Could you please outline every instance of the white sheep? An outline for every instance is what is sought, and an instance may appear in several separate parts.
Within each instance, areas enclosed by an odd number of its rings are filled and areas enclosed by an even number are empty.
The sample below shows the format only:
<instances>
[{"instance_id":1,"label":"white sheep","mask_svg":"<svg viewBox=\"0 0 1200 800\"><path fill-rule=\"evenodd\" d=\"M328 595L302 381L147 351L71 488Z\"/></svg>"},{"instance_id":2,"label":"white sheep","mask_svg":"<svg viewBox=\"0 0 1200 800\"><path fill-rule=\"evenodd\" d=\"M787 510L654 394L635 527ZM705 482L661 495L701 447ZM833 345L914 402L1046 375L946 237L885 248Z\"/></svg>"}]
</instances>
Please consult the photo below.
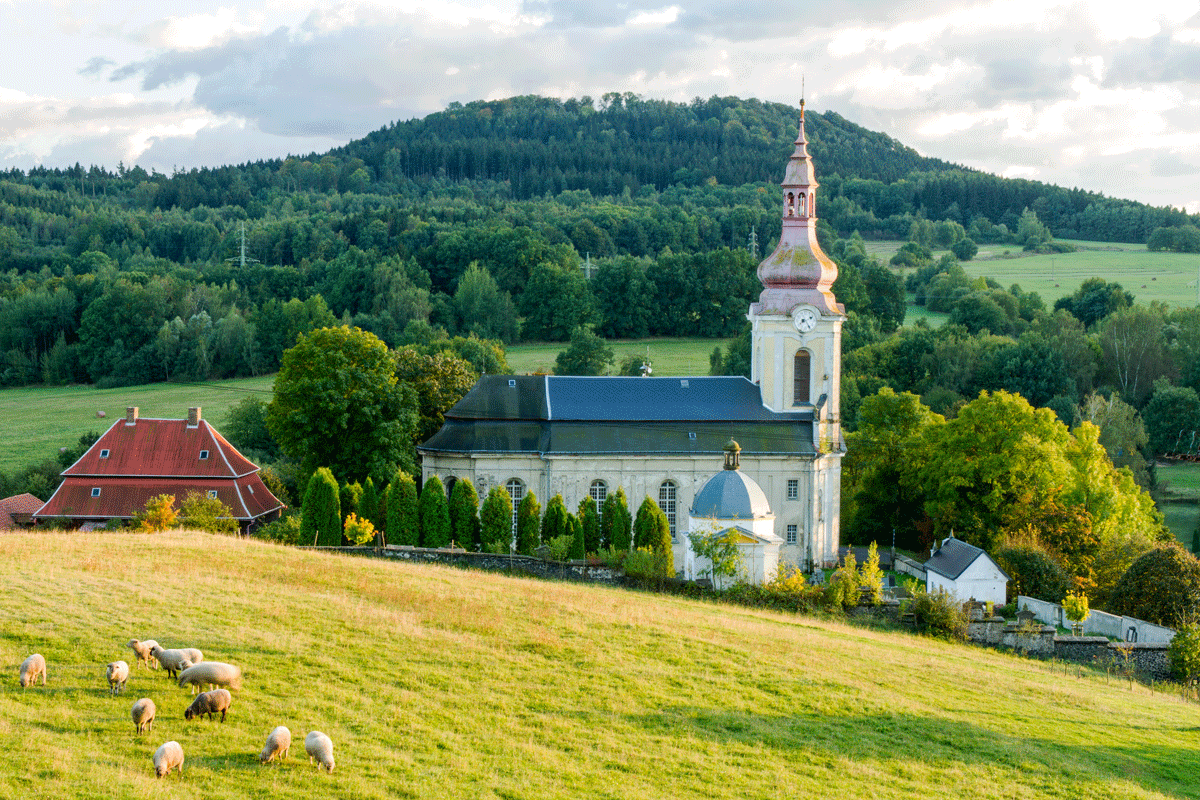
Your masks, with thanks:
<instances>
[{"instance_id":1,"label":"white sheep","mask_svg":"<svg viewBox=\"0 0 1200 800\"><path fill-rule=\"evenodd\" d=\"M19 679L20 685L23 689L34 683L40 675L43 687L46 683L46 663L44 657L40 654L35 653L27 657L22 663L20 667Z\"/></svg>"},{"instance_id":2,"label":"white sheep","mask_svg":"<svg viewBox=\"0 0 1200 800\"><path fill-rule=\"evenodd\" d=\"M133 639L128 642L127 646L134 651L137 657L135 662L135 666L143 663L149 668L153 668L157 669L158 663L152 652L153 648L158 647L158 643L154 640L141 640Z\"/></svg>"},{"instance_id":3,"label":"white sheep","mask_svg":"<svg viewBox=\"0 0 1200 800\"><path fill-rule=\"evenodd\" d=\"M291 733L287 727L281 725L273 729L268 736L264 747L260 755L260 763L266 764L278 757L282 760L287 758L291 742Z\"/></svg>"},{"instance_id":4,"label":"white sheep","mask_svg":"<svg viewBox=\"0 0 1200 800\"><path fill-rule=\"evenodd\" d=\"M184 757L181 745L176 741L168 741L160 746L153 755L153 761L157 777L162 777L169 774L173 769L178 768L180 775L182 776Z\"/></svg>"},{"instance_id":5,"label":"white sheep","mask_svg":"<svg viewBox=\"0 0 1200 800\"><path fill-rule=\"evenodd\" d=\"M126 661L121 660L109 663L106 667L106 675L111 695L124 690L127 681L129 676L129 666Z\"/></svg>"},{"instance_id":6,"label":"white sheep","mask_svg":"<svg viewBox=\"0 0 1200 800\"><path fill-rule=\"evenodd\" d=\"M136 726L136 731L139 735L144 731L149 732L152 728L156 713L156 704L149 698L142 698L134 703L131 713L132 719Z\"/></svg>"},{"instance_id":7,"label":"white sheep","mask_svg":"<svg viewBox=\"0 0 1200 800\"><path fill-rule=\"evenodd\" d=\"M206 685L210 687L222 686L234 689L241 689L242 685L241 677L242 673L240 667L222 662L203 662L182 669L179 673L178 684L181 688L190 684L194 694L198 687Z\"/></svg>"},{"instance_id":8,"label":"white sheep","mask_svg":"<svg viewBox=\"0 0 1200 800\"><path fill-rule=\"evenodd\" d=\"M305 737L305 749L310 758L310 763L316 762L319 770L324 767L331 774L335 765L333 754L333 743L327 735L318 731L312 731Z\"/></svg>"},{"instance_id":9,"label":"white sheep","mask_svg":"<svg viewBox=\"0 0 1200 800\"><path fill-rule=\"evenodd\" d=\"M175 677L178 672L186 667L180 666L184 660L189 661L191 665L197 664L204 660L201 652L193 648L171 649L164 649L156 644L151 650L152 654L159 662L167 672L169 677Z\"/></svg>"}]
</instances>

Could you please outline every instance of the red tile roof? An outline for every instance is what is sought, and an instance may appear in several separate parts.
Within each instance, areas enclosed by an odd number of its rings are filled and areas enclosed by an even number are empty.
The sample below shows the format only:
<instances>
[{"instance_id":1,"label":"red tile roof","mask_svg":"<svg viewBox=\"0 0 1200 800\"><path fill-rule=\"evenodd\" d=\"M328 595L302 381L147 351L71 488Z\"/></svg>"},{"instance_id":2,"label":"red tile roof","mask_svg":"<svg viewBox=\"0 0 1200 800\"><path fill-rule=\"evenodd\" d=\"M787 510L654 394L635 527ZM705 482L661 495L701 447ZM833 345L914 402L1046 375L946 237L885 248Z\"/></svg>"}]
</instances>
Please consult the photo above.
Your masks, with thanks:
<instances>
[{"instance_id":1,"label":"red tile roof","mask_svg":"<svg viewBox=\"0 0 1200 800\"><path fill-rule=\"evenodd\" d=\"M232 478L256 472L259 468L243 456L203 419L195 426L189 426L186 420L138 419L131 424L123 420L116 421L81 458L61 474L65 476L102 476L223 477Z\"/></svg>"},{"instance_id":2,"label":"red tile roof","mask_svg":"<svg viewBox=\"0 0 1200 800\"><path fill-rule=\"evenodd\" d=\"M0 500L0 529L9 529L15 527L15 517L20 516L28 517L38 510L44 504L41 500L29 493L24 493Z\"/></svg>"},{"instance_id":3,"label":"red tile roof","mask_svg":"<svg viewBox=\"0 0 1200 800\"><path fill-rule=\"evenodd\" d=\"M255 473L236 480L103 477L68 477L51 498L37 513L38 518L59 517L90 519L128 519L144 508L150 498L163 494L174 495L176 510L190 492L206 493L215 490L218 499L231 509L235 518L243 521L253 519L282 507ZM98 489L98 496L92 495Z\"/></svg>"}]
</instances>

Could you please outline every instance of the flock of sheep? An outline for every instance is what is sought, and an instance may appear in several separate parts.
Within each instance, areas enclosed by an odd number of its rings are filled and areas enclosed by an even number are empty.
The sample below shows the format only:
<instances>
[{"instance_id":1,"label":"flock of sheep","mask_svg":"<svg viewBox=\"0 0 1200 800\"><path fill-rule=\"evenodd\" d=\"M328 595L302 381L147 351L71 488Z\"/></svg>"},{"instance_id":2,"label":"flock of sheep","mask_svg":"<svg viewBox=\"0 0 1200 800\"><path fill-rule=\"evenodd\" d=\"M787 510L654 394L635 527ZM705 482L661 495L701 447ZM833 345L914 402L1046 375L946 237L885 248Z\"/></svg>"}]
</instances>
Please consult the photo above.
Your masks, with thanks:
<instances>
[{"instance_id":1,"label":"flock of sheep","mask_svg":"<svg viewBox=\"0 0 1200 800\"><path fill-rule=\"evenodd\" d=\"M186 721L206 715L211 721L213 714L220 714L220 722L224 721L232 703L231 689L241 689L242 670L235 665L219 662L205 661L201 651L194 648L163 649L155 640L133 640L126 645L136 654L135 664L157 669L161 665L169 677L176 678L180 687L191 686L193 695L204 685L210 690L201 692L184 711ZM327 734L313 730L305 737L305 748L311 762L331 773L334 769L333 744ZM177 741L168 741L161 745L151 756L156 774L160 778L177 769L182 776L184 756L182 747ZM291 743L291 731L281 724L269 733L259 761L264 765L277 758L286 759ZM46 661L42 655L35 653L26 658L20 666L19 683L23 690L40 678L42 687L46 685ZM138 735L152 730L157 708L152 698L141 698L134 703L130 714ZM124 691L131 671L127 661L119 660L105 665L110 694L115 695Z\"/></svg>"}]
</instances>

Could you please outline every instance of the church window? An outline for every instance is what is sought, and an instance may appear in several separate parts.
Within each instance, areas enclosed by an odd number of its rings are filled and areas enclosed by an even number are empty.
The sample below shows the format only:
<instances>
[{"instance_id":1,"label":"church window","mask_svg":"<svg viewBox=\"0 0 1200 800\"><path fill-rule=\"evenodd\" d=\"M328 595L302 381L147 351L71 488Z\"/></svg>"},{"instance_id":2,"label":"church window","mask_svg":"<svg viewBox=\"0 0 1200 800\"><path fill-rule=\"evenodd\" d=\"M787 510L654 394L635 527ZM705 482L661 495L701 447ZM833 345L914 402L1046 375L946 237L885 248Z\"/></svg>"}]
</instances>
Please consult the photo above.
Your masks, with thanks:
<instances>
[{"instance_id":1,"label":"church window","mask_svg":"<svg viewBox=\"0 0 1200 800\"><path fill-rule=\"evenodd\" d=\"M795 193L789 192L787 196L787 201L786 216L791 217L795 215Z\"/></svg>"},{"instance_id":2,"label":"church window","mask_svg":"<svg viewBox=\"0 0 1200 800\"><path fill-rule=\"evenodd\" d=\"M801 350L796 353L794 360L794 371L793 404L806 404L811 402L810 390L811 357L808 351Z\"/></svg>"},{"instance_id":3,"label":"church window","mask_svg":"<svg viewBox=\"0 0 1200 800\"><path fill-rule=\"evenodd\" d=\"M794 545L797 543L798 535L798 526L795 524L789 524L786 528L786 543L790 545Z\"/></svg>"},{"instance_id":4,"label":"church window","mask_svg":"<svg viewBox=\"0 0 1200 800\"><path fill-rule=\"evenodd\" d=\"M673 541L676 539L676 530L677 508L676 504L677 492L677 487L674 482L669 480L664 482L660 486L658 504L668 520L671 537Z\"/></svg>"},{"instance_id":5,"label":"church window","mask_svg":"<svg viewBox=\"0 0 1200 800\"><path fill-rule=\"evenodd\" d=\"M799 199L799 216L806 216L806 197L802 192Z\"/></svg>"},{"instance_id":6,"label":"church window","mask_svg":"<svg viewBox=\"0 0 1200 800\"><path fill-rule=\"evenodd\" d=\"M607 484L602 480L594 480L591 484L589 490L589 496L595 503L597 515L601 515L603 504L607 497Z\"/></svg>"},{"instance_id":7,"label":"church window","mask_svg":"<svg viewBox=\"0 0 1200 800\"><path fill-rule=\"evenodd\" d=\"M506 484L506 488L512 500L512 532L514 536L516 532L518 512L519 505L525 494L525 486L523 482L518 479L512 478Z\"/></svg>"},{"instance_id":8,"label":"church window","mask_svg":"<svg viewBox=\"0 0 1200 800\"><path fill-rule=\"evenodd\" d=\"M787 491L786 498L791 501L798 500L799 496L799 483L798 479L788 479L786 490Z\"/></svg>"}]
</instances>

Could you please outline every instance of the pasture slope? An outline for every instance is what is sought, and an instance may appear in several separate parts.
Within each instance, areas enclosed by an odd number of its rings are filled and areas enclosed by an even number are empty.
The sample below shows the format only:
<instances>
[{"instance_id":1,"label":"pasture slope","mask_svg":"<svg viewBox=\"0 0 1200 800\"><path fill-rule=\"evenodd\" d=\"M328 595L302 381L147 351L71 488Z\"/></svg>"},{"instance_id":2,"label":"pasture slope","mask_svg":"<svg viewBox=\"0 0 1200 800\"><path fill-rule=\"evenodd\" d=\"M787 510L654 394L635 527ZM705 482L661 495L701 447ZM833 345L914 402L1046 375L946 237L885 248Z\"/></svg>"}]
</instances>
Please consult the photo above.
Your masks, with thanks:
<instances>
[{"instance_id":1,"label":"pasture slope","mask_svg":"<svg viewBox=\"0 0 1200 800\"><path fill-rule=\"evenodd\" d=\"M9 746L0 766L0 797L95 797L314 798L793 798L797 797L1148 798L1195 796L1200 790L1198 707L1169 696L1090 678L1079 679L1017 657L905 634L870 631L832 622L607 589L305 552L254 542L187 532L166 534L17 534L0 536L0 665L0 734ZM124 695L108 696L103 664L132 654L122 646L131 636L202 649L208 658L241 664L246 677L225 723L182 719L191 696L158 673L135 668ZM303 737L316 728L333 737L337 766L332 775L318 774L303 753ZM183 744L184 774L157 781L150 763L155 747L172 738ZM281 723L294 733L290 760L262 767L256 759L268 732ZM16 666L34 650L48 658L49 685L21 691ZM129 712L134 699L152 697L160 710L152 733L136 736Z\"/></svg>"}]
</instances>

